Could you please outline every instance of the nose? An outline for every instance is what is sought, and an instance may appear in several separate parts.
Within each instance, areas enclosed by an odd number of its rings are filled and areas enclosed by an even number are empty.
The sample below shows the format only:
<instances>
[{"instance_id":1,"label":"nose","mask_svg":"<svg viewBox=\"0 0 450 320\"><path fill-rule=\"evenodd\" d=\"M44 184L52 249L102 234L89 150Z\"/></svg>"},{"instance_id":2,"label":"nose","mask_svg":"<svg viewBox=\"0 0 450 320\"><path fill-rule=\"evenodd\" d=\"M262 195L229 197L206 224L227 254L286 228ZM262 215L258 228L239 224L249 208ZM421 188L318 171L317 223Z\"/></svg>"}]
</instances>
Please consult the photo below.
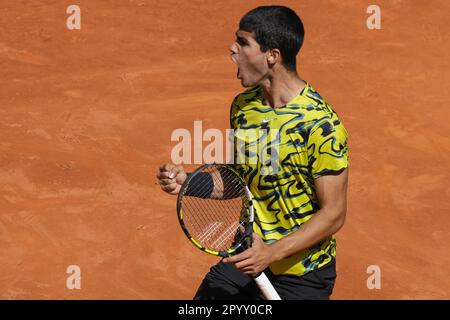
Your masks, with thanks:
<instances>
[{"instance_id":1,"label":"nose","mask_svg":"<svg viewBox=\"0 0 450 320\"><path fill-rule=\"evenodd\" d=\"M238 57L236 56L238 51L237 52L237 47L235 43L233 43L233 44L229 46L229 49L231 54L231 58L232 62L236 64L237 62L236 58Z\"/></svg>"},{"instance_id":2,"label":"nose","mask_svg":"<svg viewBox=\"0 0 450 320\"><path fill-rule=\"evenodd\" d=\"M231 53L232 54L236 54L237 52L237 47L236 43L232 43L229 47L229 49Z\"/></svg>"}]
</instances>

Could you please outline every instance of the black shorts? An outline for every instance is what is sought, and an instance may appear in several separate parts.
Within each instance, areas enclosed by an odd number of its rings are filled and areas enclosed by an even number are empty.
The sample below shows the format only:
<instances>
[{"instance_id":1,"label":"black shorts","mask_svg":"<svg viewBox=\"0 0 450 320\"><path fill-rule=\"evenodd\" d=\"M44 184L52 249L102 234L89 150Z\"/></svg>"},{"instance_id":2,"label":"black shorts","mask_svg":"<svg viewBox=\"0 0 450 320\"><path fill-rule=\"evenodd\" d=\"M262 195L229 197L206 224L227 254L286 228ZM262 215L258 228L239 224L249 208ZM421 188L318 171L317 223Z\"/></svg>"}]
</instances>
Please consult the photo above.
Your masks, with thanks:
<instances>
[{"instance_id":1,"label":"black shorts","mask_svg":"<svg viewBox=\"0 0 450 320\"><path fill-rule=\"evenodd\" d=\"M230 264L225 264L222 261L212 267L206 275L197 292L193 300L262 300L263 298L257 286L251 277L242 273ZM270 269L266 269L265 273L282 299L285 300L328 300L332 293L336 277L336 266L334 258L331 262L317 270L311 271L306 274L301 276L287 275L275 275L270 272Z\"/></svg>"}]
</instances>

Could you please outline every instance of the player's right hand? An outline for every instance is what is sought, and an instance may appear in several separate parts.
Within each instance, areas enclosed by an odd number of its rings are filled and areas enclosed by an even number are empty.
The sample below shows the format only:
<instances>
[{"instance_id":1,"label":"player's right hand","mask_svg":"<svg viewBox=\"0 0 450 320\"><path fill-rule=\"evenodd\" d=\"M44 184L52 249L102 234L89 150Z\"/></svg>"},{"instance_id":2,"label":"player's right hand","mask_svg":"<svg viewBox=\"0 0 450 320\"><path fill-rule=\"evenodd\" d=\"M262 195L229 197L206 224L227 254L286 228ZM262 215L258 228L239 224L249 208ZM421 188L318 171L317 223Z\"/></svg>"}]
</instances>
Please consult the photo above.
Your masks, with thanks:
<instances>
[{"instance_id":1,"label":"player's right hand","mask_svg":"<svg viewBox=\"0 0 450 320\"><path fill-rule=\"evenodd\" d=\"M186 180L187 176L186 172L183 170L182 166L178 166L171 164L163 164L159 169L159 173L156 175L162 190L170 194L178 194L184 181Z\"/></svg>"}]
</instances>

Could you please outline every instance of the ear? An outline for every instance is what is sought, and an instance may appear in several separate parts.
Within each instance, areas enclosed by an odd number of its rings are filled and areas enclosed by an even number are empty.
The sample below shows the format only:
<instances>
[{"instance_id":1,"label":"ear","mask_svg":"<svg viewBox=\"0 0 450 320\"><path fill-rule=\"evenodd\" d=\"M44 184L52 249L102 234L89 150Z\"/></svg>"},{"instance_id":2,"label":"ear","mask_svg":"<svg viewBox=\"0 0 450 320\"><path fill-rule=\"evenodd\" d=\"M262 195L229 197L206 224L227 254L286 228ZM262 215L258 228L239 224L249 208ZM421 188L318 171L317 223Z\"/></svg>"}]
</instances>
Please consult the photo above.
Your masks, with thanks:
<instances>
[{"instance_id":1,"label":"ear","mask_svg":"<svg viewBox=\"0 0 450 320\"><path fill-rule=\"evenodd\" d=\"M269 50L268 53L267 60L269 65L273 65L279 62L281 62L281 54L279 50L280 49L271 49L273 50Z\"/></svg>"}]
</instances>

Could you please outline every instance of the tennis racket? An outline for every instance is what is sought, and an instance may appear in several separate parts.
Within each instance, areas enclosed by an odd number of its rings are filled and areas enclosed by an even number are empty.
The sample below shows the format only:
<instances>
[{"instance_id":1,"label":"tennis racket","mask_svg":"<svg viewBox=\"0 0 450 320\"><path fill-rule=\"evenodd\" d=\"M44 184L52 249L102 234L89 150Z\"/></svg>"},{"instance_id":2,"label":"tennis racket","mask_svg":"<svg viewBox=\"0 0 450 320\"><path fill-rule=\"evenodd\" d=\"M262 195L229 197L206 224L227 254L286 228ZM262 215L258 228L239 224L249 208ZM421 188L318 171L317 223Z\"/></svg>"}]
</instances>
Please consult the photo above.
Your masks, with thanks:
<instances>
[{"instance_id":1,"label":"tennis racket","mask_svg":"<svg viewBox=\"0 0 450 320\"><path fill-rule=\"evenodd\" d=\"M225 257L239 253L251 246L253 229L254 213L252 202L252 196L245 182L231 166L222 164L207 164L200 167L187 177L178 195L177 206L178 218L183 231L191 242L200 249L210 254L218 256ZM261 273L254 279L266 300L281 300L274 288L265 274Z\"/></svg>"}]
</instances>

